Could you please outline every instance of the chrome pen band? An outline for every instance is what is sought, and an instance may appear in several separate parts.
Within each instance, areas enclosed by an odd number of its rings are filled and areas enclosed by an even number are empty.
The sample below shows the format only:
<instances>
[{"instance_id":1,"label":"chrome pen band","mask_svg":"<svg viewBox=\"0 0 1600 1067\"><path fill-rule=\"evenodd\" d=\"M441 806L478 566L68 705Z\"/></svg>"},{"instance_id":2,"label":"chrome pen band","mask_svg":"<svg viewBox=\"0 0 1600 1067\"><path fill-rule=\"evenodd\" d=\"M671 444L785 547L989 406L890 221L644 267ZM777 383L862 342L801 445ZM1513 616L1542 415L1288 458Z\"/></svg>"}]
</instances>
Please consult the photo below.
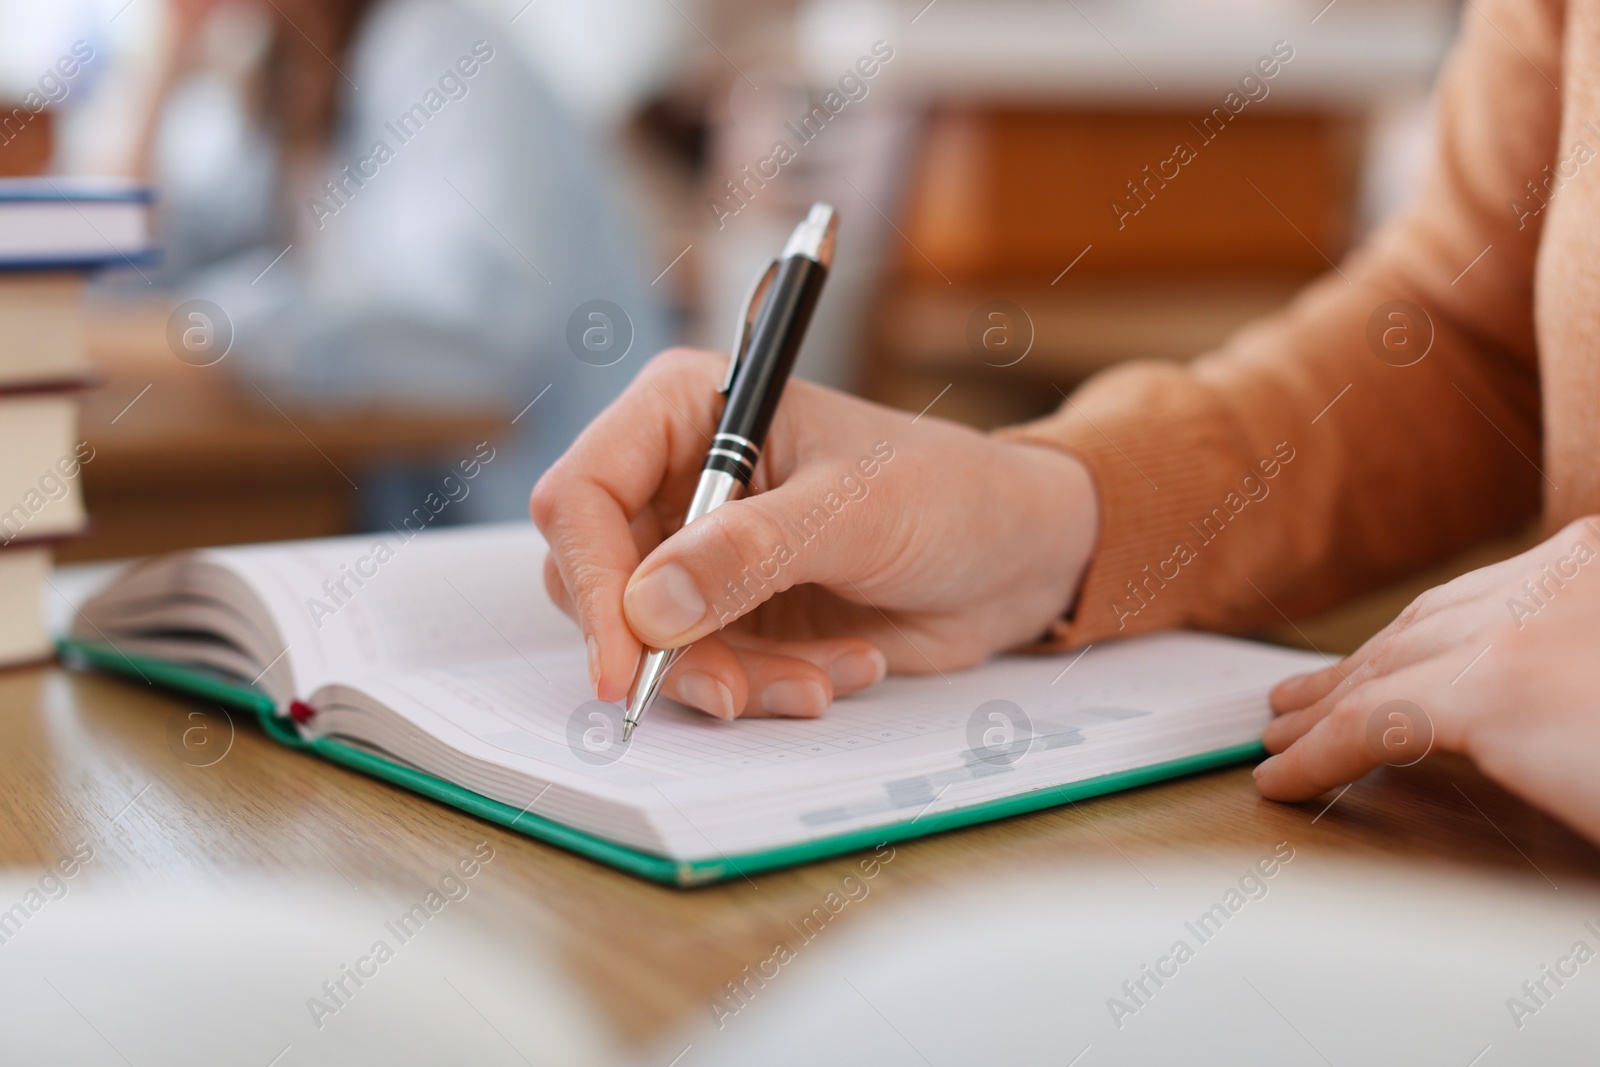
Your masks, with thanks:
<instances>
[{"instance_id":1,"label":"chrome pen band","mask_svg":"<svg viewBox=\"0 0 1600 1067\"><path fill-rule=\"evenodd\" d=\"M721 456L736 461L745 468L753 470L753 464L743 454L725 449L714 447L708 450L708 458L712 456Z\"/></svg>"},{"instance_id":2,"label":"chrome pen band","mask_svg":"<svg viewBox=\"0 0 1600 1067\"><path fill-rule=\"evenodd\" d=\"M745 485L749 485L760 457L760 450L746 438L739 435L722 432L715 436L713 446L709 449L703 471L707 472L718 471L732 475Z\"/></svg>"},{"instance_id":3,"label":"chrome pen band","mask_svg":"<svg viewBox=\"0 0 1600 1067\"><path fill-rule=\"evenodd\" d=\"M760 458L760 448L744 437L730 433L720 432L715 435L710 453L723 453L742 459L753 468Z\"/></svg>"}]
</instances>

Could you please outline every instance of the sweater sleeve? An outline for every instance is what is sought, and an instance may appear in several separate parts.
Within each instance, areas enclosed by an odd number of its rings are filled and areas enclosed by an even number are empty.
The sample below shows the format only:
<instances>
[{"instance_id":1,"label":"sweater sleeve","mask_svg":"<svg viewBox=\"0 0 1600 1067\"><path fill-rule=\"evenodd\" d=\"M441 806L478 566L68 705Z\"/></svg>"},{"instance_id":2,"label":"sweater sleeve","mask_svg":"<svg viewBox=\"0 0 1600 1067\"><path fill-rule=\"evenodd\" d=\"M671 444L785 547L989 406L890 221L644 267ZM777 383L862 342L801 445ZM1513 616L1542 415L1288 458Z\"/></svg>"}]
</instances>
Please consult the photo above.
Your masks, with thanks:
<instances>
[{"instance_id":1,"label":"sweater sleeve","mask_svg":"<svg viewBox=\"0 0 1600 1067\"><path fill-rule=\"evenodd\" d=\"M1438 84L1439 146L1418 205L1281 312L1251 326L1190 366L1134 362L1092 378L1048 419L1000 431L1005 436L1069 450L1087 465L1097 486L1101 516L1096 549L1071 615L1056 626L1049 643L1060 646L1167 627L1237 630L1312 612L1526 522L1541 500L1539 399L1533 316L1533 277L1542 221L1533 191L1557 156L1563 3L1482 0L1463 7L1461 34Z\"/></svg>"}]
</instances>

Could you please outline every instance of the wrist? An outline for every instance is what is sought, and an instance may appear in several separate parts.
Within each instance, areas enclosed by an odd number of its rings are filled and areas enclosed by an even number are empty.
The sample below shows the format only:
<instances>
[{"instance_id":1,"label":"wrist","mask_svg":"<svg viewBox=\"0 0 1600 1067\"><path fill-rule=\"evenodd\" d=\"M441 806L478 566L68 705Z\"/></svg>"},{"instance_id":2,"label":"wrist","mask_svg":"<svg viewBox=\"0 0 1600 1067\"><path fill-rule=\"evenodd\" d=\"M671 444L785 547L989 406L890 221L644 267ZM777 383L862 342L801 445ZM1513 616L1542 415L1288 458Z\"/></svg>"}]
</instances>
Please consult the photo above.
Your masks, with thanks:
<instances>
[{"instance_id":1,"label":"wrist","mask_svg":"<svg viewBox=\"0 0 1600 1067\"><path fill-rule=\"evenodd\" d=\"M1072 611L1098 540L1100 516L1097 488L1088 466L1070 452L1044 444L1014 439L1001 441L1008 452L1006 466L1019 476L1014 483L1018 497L1014 514L1020 516L1015 544L1028 547L1016 557L1021 587L1036 591L1041 613L1033 637Z\"/></svg>"}]
</instances>

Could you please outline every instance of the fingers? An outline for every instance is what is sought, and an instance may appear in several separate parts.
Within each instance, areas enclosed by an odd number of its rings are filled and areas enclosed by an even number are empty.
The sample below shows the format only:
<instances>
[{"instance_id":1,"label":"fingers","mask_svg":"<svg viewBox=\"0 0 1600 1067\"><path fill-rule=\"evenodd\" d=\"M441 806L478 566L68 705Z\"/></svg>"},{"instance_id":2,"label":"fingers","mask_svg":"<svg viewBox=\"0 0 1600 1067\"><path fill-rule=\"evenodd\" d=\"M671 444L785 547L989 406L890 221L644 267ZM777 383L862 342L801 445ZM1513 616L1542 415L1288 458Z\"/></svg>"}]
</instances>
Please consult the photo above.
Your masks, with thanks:
<instances>
[{"instance_id":1,"label":"fingers","mask_svg":"<svg viewBox=\"0 0 1600 1067\"><path fill-rule=\"evenodd\" d=\"M1274 713L1280 715L1305 709L1325 699L1343 683L1356 680L1363 667L1368 664L1375 650L1387 642L1406 618L1406 612L1369 638L1354 652L1338 662L1316 671L1286 679L1273 689L1270 696L1270 703Z\"/></svg>"},{"instance_id":2,"label":"fingers","mask_svg":"<svg viewBox=\"0 0 1600 1067\"><path fill-rule=\"evenodd\" d=\"M670 561L658 565L642 576L637 573L626 584L623 596L624 615L629 626L640 639L654 647L663 648L681 647L720 628L723 620L719 614L713 613L710 602L702 591L705 582L704 567L696 567L702 575L699 579L682 563ZM708 516L706 521L714 521L714 516Z\"/></svg>"},{"instance_id":3,"label":"fingers","mask_svg":"<svg viewBox=\"0 0 1600 1067\"><path fill-rule=\"evenodd\" d=\"M739 649L772 653L807 661L827 673L834 697L849 695L882 681L887 672L887 661L883 652L871 641L857 637L804 641L775 641L730 630L724 637L728 643Z\"/></svg>"},{"instance_id":4,"label":"fingers","mask_svg":"<svg viewBox=\"0 0 1600 1067\"><path fill-rule=\"evenodd\" d=\"M1486 630L1493 630L1500 611L1494 601L1507 570L1504 563L1467 574L1417 597L1391 624L1336 667L1286 681L1273 690L1272 705L1279 716L1264 730L1263 743L1275 755L1256 768L1257 785L1265 797L1290 801L1308 799L1363 775L1382 763L1405 767L1426 755L1435 742L1451 750L1461 747L1463 732L1457 716L1464 700L1471 704L1470 686L1453 690L1473 649L1488 650ZM1417 700L1442 713L1436 738L1434 720Z\"/></svg>"},{"instance_id":5,"label":"fingers","mask_svg":"<svg viewBox=\"0 0 1600 1067\"><path fill-rule=\"evenodd\" d=\"M577 606L561 574L554 555L547 555L544 562L543 575L547 593L556 607L571 618L577 620ZM660 524L657 514L651 509L646 509L637 516L630 525L635 544L641 557L661 541Z\"/></svg>"},{"instance_id":6,"label":"fingers","mask_svg":"<svg viewBox=\"0 0 1600 1067\"><path fill-rule=\"evenodd\" d=\"M590 678L599 699L613 701L624 696L639 646L620 615L620 604L627 577L640 558L629 531L628 518L618 500L596 486L575 480L564 486L562 506L545 529L562 595L581 627L588 647Z\"/></svg>"},{"instance_id":7,"label":"fingers","mask_svg":"<svg viewBox=\"0 0 1600 1067\"><path fill-rule=\"evenodd\" d=\"M718 718L730 720L738 716L748 699L748 686L744 669L732 649L718 637L711 637L694 645L678 657L663 683L663 693L682 703Z\"/></svg>"},{"instance_id":8,"label":"fingers","mask_svg":"<svg viewBox=\"0 0 1600 1067\"><path fill-rule=\"evenodd\" d=\"M810 662L798 658L746 649L740 651L740 659L746 671L750 693L744 714L754 717L816 718L824 714L833 698L831 683L825 672Z\"/></svg>"},{"instance_id":9,"label":"fingers","mask_svg":"<svg viewBox=\"0 0 1600 1067\"><path fill-rule=\"evenodd\" d=\"M1458 580L1420 595L1394 620L1342 661L1311 673L1287 679L1273 689L1269 698L1273 711L1279 715L1302 711L1327 698L1346 682L1355 683L1373 675L1393 674L1459 643L1458 607L1471 603L1469 586Z\"/></svg>"},{"instance_id":10,"label":"fingers","mask_svg":"<svg viewBox=\"0 0 1600 1067\"><path fill-rule=\"evenodd\" d=\"M1348 661L1337 664L1332 664L1322 669L1286 679L1273 688L1270 695L1270 704L1274 713L1280 715L1306 708L1327 696L1344 680L1349 670Z\"/></svg>"},{"instance_id":11,"label":"fingers","mask_svg":"<svg viewBox=\"0 0 1600 1067\"><path fill-rule=\"evenodd\" d=\"M731 502L674 533L650 553L630 579L623 599L626 619L639 638L658 647L675 647L694 641L738 619L773 596L802 583L835 581L870 568L882 539L874 534L874 525L889 514L882 508L843 508L836 478L816 469L752 497Z\"/></svg>"},{"instance_id":12,"label":"fingers","mask_svg":"<svg viewBox=\"0 0 1600 1067\"><path fill-rule=\"evenodd\" d=\"M1274 710L1277 716L1264 730L1262 740L1269 753L1278 753L1287 749L1307 733L1343 702L1352 698L1355 688L1373 679L1372 658L1358 662L1354 654L1341 663L1281 684L1279 689L1299 683L1305 688L1297 692L1290 690L1295 697L1321 690L1321 695L1303 705L1280 707L1277 703L1278 690L1274 690Z\"/></svg>"},{"instance_id":13,"label":"fingers","mask_svg":"<svg viewBox=\"0 0 1600 1067\"><path fill-rule=\"evenodd\" d=\"M659 356L623 395L591 423L564 457L539 481L530 499L530 513L550 544L550 557L589 646L592 681L601 700L618 700L625 694L638 658L639 643L622 616L623 591L641 556L634 523L660 493L678 491L687 501L688 486L705 453L699 424L711 425L718 394L714 391L726 359L709 354L681 351Z\"/></svg>"},{"instance_id":14,"label":"fingers","mask_svg":"<svg viewBox=\"0 0 1600 1067\"><path fill-rule=\"evenodd\" d=\"M1430 660L1394 674L1357 681L1352 689L1337 691L1309 708L1287 714L1271 723L1264 739L1270 752L1277 753L1257 767L1255 774L1260 793L1270 799L1290 801L1310 799L1330 789L1353 781L1381 764L1392 762L1397 752L1374 734L1373 719L1390 701L1403 700L1438 688L1442 671L1438 662ZM1431 746L1431 720L1425 732Z\"/></svg>"},{"instance_id":15,"label":"fingers","mask_svg":"<svg viewBox=\"0 0 1600 1067\"><path fill-rule=\"evenodd\" d=\"M1325 698L1310 707L1282 714L1267 725L1263 733L1262 741L1269 753L1277 754L1285 750L1302 737L1331 712L1335 704L1333 699Z\"/></svg>"},{"instance_id":16,"label":"fingers","mask_svg":"<svg viewBox=\"0 0 1600 1067\"><path fill-rule=\"evenodd\" d=\"M698 642L678 659L664 684L666 693L679 701L720 718L751 717L815 717L823 714L835 696L845 695L881 680L885 671L884 657L867 641L847 639L789 643L731 635L710 637Z\"/></svg>"},{"instance_id":17,"label":"fingers","mask_svg":"<svg viewBox=\"0 0 1600 1067\"><path fill-rule=\"evenodd\" d=\"M1285 801L1307 800L1362 776L1382 762L1367 743L1365 702L1346 702L1319 720L1308 732L1285 751L1263 762L1254 770L1257 785L1264 798Z\"/></svg>"}]
</instances>

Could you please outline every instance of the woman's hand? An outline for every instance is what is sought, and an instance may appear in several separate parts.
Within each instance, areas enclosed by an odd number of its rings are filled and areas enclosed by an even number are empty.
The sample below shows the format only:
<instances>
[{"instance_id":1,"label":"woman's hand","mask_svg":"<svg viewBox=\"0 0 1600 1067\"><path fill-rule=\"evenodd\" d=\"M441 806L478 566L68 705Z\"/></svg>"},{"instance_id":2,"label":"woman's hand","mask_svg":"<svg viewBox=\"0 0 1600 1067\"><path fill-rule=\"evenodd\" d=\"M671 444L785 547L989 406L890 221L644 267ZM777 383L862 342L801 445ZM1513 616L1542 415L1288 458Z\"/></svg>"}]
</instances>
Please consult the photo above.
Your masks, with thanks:
<instances>
[{"instance_id":1,"label":"woman's hand","mask_svg":"<svg viewBox=\"0 0 1600 1067\"><path fill-rule=\"evenodd\" d=\"M1255 771L1262 795L1278 800L1304 800L1357 778L1382 763L1409 763L1428 745L1470 755L1490 777L1600 842L1600 777L1594 765L1600 750L1600 520L1592 518L1572 523L1553 538L1518 556L1463 576L1418 598L1390 625L1338 665L1282 683L1271 695L1277 717L1263 737L1273 756Z\"/></svg>"},{"instance_id":2,"label":"woman's hand","mask_svg":"<svg viewBox=\"0 0 1600 1067\"><path fill-rule=\"evenodd\" d=\"M876 683L888 671L919 673L963 667L1040 636L1070 605L1097 528L1097 510L1088 471L1065 452L999 440L927 415L917 418L798 380L788 384L749 494L680 529L724 401L716 390L726 370L726 356L676 349L654 359L533 489L530 512L550 543L545 582L554 600L578 620L588 642L591 679L601 700L619 700L630 685L644 643L665 649L694 644L675 664L663 692L721 718L750 714L817 716L836 697Z\"/></svg>"}]
</instances>

